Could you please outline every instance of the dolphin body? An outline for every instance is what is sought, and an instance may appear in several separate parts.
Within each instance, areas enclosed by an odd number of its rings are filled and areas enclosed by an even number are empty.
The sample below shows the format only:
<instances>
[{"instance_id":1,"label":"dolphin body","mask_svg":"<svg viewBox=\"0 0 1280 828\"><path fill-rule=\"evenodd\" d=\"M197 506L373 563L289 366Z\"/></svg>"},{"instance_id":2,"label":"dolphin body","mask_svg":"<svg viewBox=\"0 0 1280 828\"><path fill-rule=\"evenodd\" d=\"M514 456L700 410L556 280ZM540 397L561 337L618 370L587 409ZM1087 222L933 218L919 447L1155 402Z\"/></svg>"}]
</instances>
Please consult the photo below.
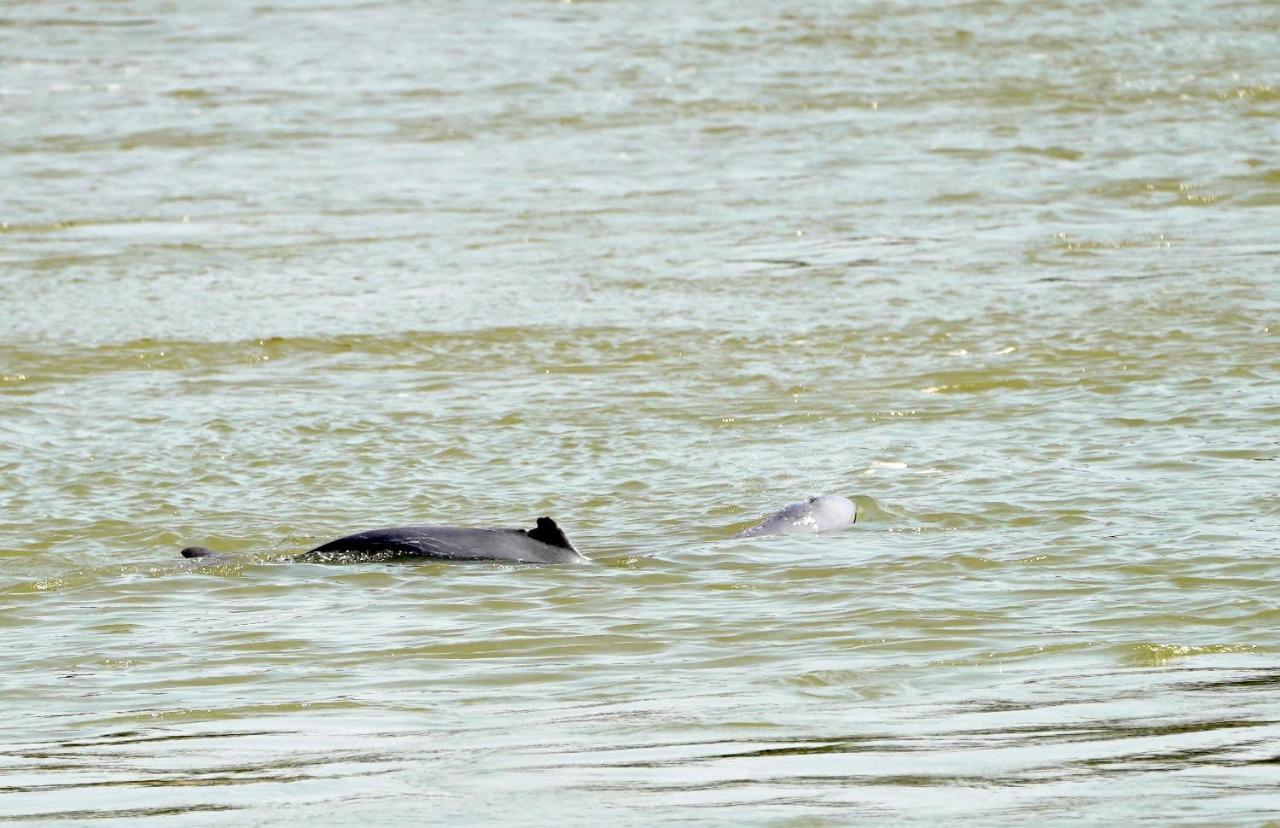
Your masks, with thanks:
<instances>
[{"instance_id":1,"label":"dolphin body","mask_svg":"<svg viewBox=\"0 0 1280 828\"><path fill-rule=\"evenodd\" d=\"M856 505L847 498L835 495L821 495L802 502L792 503L753 526L739 532L732 537L736 539L769 535L817 533L839 530L851 526L856 520Z\"/></svg>"},{"instance_id":2,"label":"dolphin body","mask_svg":"<svg viewBox=\"0 0 1280 828\"><path fill-rule=\"evenodd\" d=\"M414 559L450 561L503 561L517 563L581 563L590 561L578 551L553 519L541 516L533 529L484 529L425 525L368 530L338 538L292 558L299 562L344 562L348 561ZM204 547L188 547L180 553L187 558L219 558L218 554Z\"/></svg>"},{"instance_id":3,"label":"dolphin body","mask_svg":"<svg viewBox=\"0 0 1280 828\"><path fill-rule=\"evenodd\" d=\"M456 561L503 561L527 563L581 563L589 560L578 551L552 518L539 517L533 529L483 529L437 526L415 526L370 530L349 535L324 544L298 556L293 560L319 562L335 559L355 559L373 557L379 559L413 558Z\"/></svg>"}]
</instances>

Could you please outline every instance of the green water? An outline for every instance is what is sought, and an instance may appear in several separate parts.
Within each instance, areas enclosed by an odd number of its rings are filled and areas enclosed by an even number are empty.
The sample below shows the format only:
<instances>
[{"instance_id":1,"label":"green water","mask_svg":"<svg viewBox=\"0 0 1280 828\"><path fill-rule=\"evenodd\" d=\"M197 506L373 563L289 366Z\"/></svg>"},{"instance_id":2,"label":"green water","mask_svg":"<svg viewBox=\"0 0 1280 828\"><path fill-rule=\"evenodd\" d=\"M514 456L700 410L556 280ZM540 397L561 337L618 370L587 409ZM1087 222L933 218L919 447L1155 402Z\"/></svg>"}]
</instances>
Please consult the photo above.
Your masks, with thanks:
<instances>
[{"instance_id":1,"label":"green water","mask_svg":"<svg viewBox=\"0 0 1280 828\"><path fill-rule=\"evenodd\" d=\"M10 2L0 15L0 821L207 824L773 824L1127 822L1258 825L1280 814L1280 462L1279 15L1273 3L868 3L388 2L183 4ZM284 558L352 530L407 523L529 527L540 514L557 518L592 566L290 565ZM725 540L769 510L819 492L855 498L859 523L834 535ZM197 567L176 557L190 543L234 553L227 563Z\"/></svg>"}]
</instances>

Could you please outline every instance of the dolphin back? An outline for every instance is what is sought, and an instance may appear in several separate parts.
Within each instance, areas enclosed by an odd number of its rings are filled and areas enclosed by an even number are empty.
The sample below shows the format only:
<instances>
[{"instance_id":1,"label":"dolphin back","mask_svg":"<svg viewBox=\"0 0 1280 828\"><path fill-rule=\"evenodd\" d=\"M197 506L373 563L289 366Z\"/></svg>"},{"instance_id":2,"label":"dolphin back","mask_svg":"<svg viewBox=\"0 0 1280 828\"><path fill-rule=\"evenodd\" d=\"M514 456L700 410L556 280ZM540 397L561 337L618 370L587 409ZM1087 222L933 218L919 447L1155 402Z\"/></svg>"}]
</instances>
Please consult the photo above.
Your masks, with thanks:
<instances>
[{"instance_id":1,"label":"dolphin back","mask_svg":"<svg viewBox=\"0 0 1280 828\"><path fill-rule=\"evenodd\" d=\"M388 528L363 531L336 539L295 557L295 561L312 562L370 559L401 559L408 558L457 561L504 561L528 563L575 563L588 561L573 545L552 518L542 517L533 529L483 529L426 525Z\"/></svg>"}]
</instances>

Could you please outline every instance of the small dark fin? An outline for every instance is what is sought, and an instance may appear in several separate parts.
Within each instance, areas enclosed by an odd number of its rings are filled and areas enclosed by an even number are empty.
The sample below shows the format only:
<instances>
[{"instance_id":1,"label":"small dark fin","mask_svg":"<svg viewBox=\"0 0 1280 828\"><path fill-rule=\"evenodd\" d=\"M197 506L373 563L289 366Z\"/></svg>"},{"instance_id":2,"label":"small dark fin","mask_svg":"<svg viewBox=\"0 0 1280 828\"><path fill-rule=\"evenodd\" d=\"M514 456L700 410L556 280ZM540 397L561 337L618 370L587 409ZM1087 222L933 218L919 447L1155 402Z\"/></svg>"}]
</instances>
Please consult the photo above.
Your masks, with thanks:
<instances>
[{"instance_id":1,"label":"small dark fin","mask_svg":"<svg viewBox=\"0 0 1280 828\"><path fill-rule=\"evenodd\" d=\"M185 558L217 557L217 553L208 548L196 546L194 547L188 547L181 550L181 555Z\"/></svg>"},{"instance_id":2,"label":"small dark fin","mask_svg":"<svg viewBox=\"0 0 1280 828\"><path fill-rule=\"evenodd\" d=\"M567 537L554 520L548 517L539 517L535 529L526 530L526 534L533 539L553 547L576 550L570 542Z\"/></svg>"}]
</instances>

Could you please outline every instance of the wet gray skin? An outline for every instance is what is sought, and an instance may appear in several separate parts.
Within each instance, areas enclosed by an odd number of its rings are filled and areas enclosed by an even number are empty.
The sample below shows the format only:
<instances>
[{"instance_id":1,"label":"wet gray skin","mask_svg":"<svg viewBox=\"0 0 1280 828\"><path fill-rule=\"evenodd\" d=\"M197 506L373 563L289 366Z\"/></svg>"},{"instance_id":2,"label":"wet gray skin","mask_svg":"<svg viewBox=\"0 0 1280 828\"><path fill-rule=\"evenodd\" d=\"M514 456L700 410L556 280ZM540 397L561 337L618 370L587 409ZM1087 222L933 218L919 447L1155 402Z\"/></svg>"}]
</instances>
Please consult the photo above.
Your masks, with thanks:
<instances>
[{"instance_id":1,"label":"wet gray skin","mask_svg":"<svg viewBox=\"0 0 1280 828\"><path fill-rule=\"evenodd\" d=\"M296 562L370 558L385 559L407 558L458 561L503 561L529 563L581 563L589 560L576 549L553 519L541 516L534 529L483 529L437 526L415 526L369 530L342 537L295 557Z\"/></svg>"},{"instance_id":2,"label":"wet gray skin","mask_svg":"<svg viewBox=\"0 0 1280 828\"><path fill-rule=\"evenodd\" d=\"M746 538L768 535L828 532L847 528L856 521L856 506L849 498L833 495L816 496L804 502L792 503L753 526L735 534L733 538Z\"/></svg>"},{"instance_id":3,"label":"wet gray skin","mask_svg":"<svg viewBox=\"0 0 1280 828\"><path fill-rule=\"evenodd\" d=\"M500 561L544 564L589 562L587 558L576 549L553 519L541 517L534 528L528 530L468 528L425 525L368 530L338 538L292 558L299 562L353 562L363 560L386 560L409 559L452 561ZM182 557L219 560L225 557L205 547L189 547L182 550Z\"/></svg>"}]
</instances>

